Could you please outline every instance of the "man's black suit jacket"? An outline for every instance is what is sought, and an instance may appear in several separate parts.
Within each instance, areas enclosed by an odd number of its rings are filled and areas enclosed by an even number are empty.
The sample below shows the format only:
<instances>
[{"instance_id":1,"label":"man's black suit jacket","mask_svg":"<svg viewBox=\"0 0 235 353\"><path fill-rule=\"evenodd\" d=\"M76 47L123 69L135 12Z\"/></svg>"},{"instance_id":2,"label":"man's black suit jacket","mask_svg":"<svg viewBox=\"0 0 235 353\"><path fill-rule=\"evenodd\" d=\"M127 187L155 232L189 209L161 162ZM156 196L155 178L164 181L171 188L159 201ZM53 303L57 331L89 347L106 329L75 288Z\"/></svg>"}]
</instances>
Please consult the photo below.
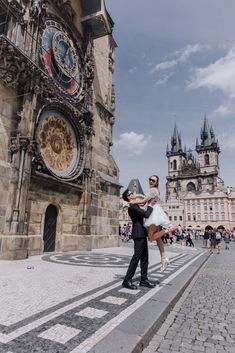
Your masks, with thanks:
<instances>
[{"instance_id":1,"label":"man's black suit jacket","mask_svg":"<svg viewBox=\"0 0 235 353\"><path fill-rule=\"evenodd\" d=\"M132 205L131 203L128 209L128 213L131 219L133 224L132 229L132 237L133 239L144 238L147 236L147 231L143 224L144 218L148 218L152 212L153 210L153 208L149 206L148 207L146 211L140 208L139 205L133 203Z\"/></svg>"}]
</instances>

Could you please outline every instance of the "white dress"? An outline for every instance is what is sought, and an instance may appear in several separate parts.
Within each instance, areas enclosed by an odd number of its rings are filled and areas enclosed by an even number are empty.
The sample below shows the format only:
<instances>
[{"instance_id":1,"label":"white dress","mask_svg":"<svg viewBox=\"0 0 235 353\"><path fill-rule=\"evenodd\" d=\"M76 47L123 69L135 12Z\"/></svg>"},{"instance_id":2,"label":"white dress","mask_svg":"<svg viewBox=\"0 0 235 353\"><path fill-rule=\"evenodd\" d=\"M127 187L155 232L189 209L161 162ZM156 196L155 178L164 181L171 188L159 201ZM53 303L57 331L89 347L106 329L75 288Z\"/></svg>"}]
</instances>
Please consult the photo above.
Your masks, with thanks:
<instances>
[{"instance_id":1,"label":"white dress","mask_svg":"<svg viewBox=\"0 0 235 353\"><path fill-rule=\"evenodd\" d=\"M144 224L146 228L152 224L159 226L160 225L164 227L168 227L170 225L170 221L167 215L159 204L158 203L153 206L153 210L149 218L146 218ZM150 188L146 196L147 200L153 199L154 200L157 202L159 202L159 193L157 189L155 188Z\"/></svg>"}]
</instances>

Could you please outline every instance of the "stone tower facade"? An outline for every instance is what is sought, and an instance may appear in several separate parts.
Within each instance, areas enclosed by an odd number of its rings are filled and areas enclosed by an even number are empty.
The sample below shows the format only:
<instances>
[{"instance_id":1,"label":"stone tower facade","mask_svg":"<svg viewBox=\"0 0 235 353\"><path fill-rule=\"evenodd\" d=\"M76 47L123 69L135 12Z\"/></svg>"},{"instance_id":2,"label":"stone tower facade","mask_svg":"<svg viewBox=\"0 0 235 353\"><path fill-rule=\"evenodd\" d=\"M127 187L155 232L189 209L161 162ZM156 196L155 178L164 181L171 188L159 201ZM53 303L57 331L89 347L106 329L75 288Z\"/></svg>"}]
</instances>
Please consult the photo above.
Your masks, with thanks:
<instances>
[{"instance_id":1,"label":"stone tower facade","mask_svg":"<svg viewBox=\"0 0 235 353\"><path fill-rule=\"evenodd\" d=\"M209 125L207 118L205 116L203 127L201 130L201 140L199 144L196 140L196 150L198 154L198 159L193 155L192 150L187 151L186 146L182 150L182 141L176 125L175 125L173 134L171 140L171 147L167 146L168 169L168 173L166 189L166 201L173 198L178 199L182 199L189 192L197 192L206 191L223 190L224 184L219 175L219 156L220 150L218 142L215 138L213 130Z\"/></svg>"},{"instance_id":2,"label":"stone tower facade","mask_svg":"<svg viewBox=\"0 0 235 353\"><path fill-rule=\"evenodd\" d=\"M105 7L104 0L95 1L83 0L0 0L0 164L0 257L10 259L22 258L48 251L89 250L93 248L118 245L119 181L118 183L119 170L110 153L112 142L112 131L115 120L115 90L112 80L114 69L116 43L112 35L113 22Z\"/></svg>"},{"instance_id":3,"label":"stone tower facade","mask_svg":"<svg viewBox=\"0 0 235 353\"><path fill-rule=\"evenodd\" d=\"M196 139L196 147L197 157L195 157L192 150L182 149L182 141L176 125L171 139L171 146L167 146L168 172L166 187L166 202L162 205L173 224L196 229L203 229L209 224L214 227L221 225L231 228L235 227L235 187L224 188L224 182L219 175L219 158L220 148L212 127L210 126L206 117L205 117L203 125L201 129L200 140Z\"/></svg>"}]
</instances>

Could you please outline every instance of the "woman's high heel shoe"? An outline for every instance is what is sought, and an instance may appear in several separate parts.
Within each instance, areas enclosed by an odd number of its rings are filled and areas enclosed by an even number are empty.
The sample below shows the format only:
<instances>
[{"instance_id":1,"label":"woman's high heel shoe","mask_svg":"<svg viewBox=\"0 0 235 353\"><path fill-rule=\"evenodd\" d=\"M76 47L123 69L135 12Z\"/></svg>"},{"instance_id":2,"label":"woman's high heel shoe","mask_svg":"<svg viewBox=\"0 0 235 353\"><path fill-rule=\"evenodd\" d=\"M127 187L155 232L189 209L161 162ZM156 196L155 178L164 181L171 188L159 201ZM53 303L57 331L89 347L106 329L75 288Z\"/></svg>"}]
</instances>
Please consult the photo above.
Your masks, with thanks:
<instances>
[{"instance_id":1,"label":"woman's high heel shoe","mask_svg":"<svg viewBox=\"0 0 235 353\"><path fill-rule=\"evenodd\" d=\"M167 268L169 264L169 259L166 257L162 257L161 261L162 263L161 272L165 271Z\"/></svg>"}]
</instances>

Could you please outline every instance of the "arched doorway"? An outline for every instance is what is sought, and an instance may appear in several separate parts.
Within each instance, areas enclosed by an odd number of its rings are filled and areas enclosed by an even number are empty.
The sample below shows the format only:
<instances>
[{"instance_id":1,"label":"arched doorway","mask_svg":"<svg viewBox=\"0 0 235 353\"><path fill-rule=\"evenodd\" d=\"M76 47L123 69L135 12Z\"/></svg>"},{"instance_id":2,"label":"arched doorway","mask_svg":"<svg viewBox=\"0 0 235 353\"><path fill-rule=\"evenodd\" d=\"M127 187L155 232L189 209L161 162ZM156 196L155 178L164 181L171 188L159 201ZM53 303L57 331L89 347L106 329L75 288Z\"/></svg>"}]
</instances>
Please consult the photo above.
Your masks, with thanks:
<instances>
[{"instance_id":1,"label":"arched doorway","mask_svg":"<svg viewBox=\"0 0 235 353\"><path fill-rule=\"evenodd\" d=\"M45 216L44 229L43 239L44 243L44 252L51 252L55 250L56 227L57 219L57 210L55 206L51 205L49 205L46 210Z\"/></svg>"}]
</instances>

